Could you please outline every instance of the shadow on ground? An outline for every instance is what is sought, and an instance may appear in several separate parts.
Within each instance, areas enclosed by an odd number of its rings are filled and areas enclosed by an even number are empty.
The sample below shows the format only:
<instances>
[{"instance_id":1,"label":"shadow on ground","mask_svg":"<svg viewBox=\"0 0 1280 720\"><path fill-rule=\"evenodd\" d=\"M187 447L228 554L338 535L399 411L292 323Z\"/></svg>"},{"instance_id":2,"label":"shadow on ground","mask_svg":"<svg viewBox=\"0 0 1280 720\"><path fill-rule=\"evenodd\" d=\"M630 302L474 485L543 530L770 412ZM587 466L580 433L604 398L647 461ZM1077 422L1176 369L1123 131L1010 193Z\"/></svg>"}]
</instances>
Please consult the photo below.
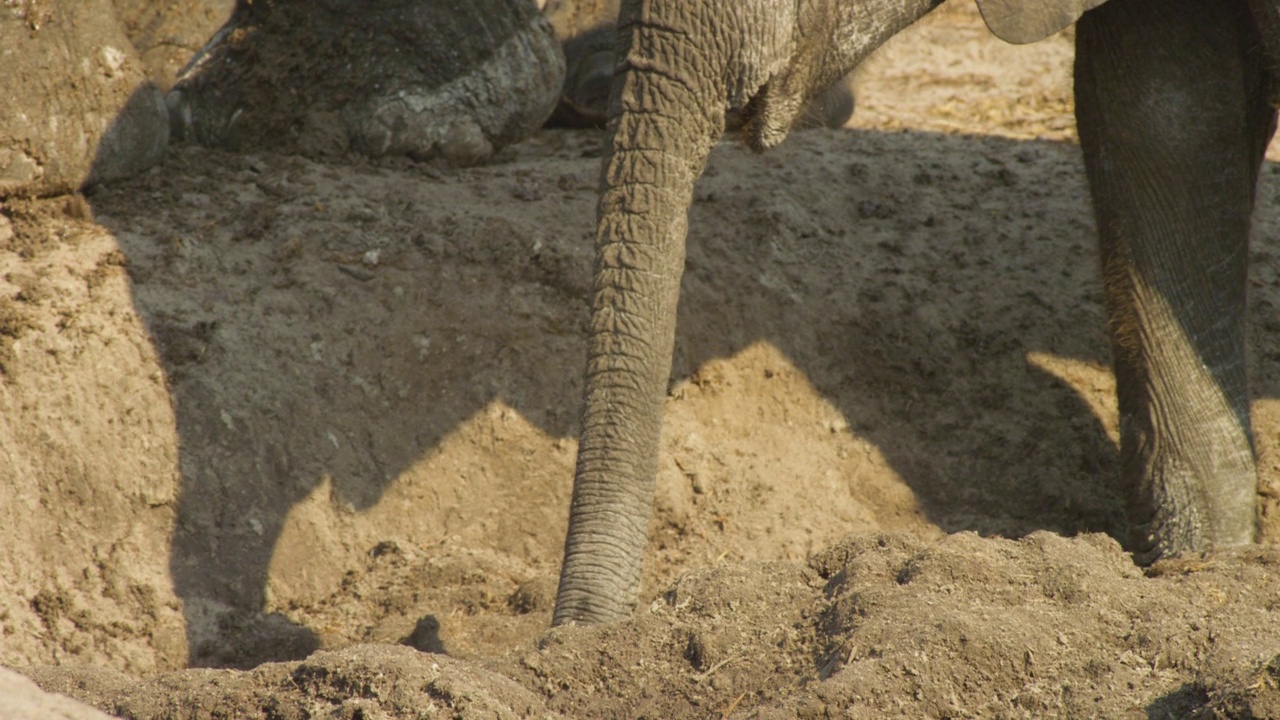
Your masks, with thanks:
<instances>
[{"instance_id":1,"label":"shadow on ground","mask_svg":"<svg viewBox=\"0 0 1280 720\"><path fill-rule=\"evenodd\" d=\"M114 233L126 258L135 304L159 351L176 413L181 481L170 570L187 615L190 664L243 666L302 656L323 644L324 631L285 619L291 605L343 591L344 567L386 536L482 537L489 546L554 566L562 540L577 419L600 135L590 132L545 132L485 167L461 170L414 164L316 164L299 158L180 149L140 178L99 188L89 196L96 218ZM871 443L888 463L887 482L904 484L915 507L889 507L859 495L862 480L848 479L849 496L891 515L916 513L943 530L1018 537L1037 529L1124 535L1121 501L1110 484L1117 465L1091 219L1075 146L984 137L815 131L799 134L763 158L729 144L716 150L692 211L673 383L730 393L707 368L761 342L773 345L845 422L811 429L815 438L846 434ZM1275 329L1259 321L1254 341L1275 348ZM715 429L670 426L667 434L699 432L714 449ZM774 417L748 397L734 411ZM1276 231L1266 226L1257 252L1269 253ZM1278 389L1269 373L1255 388L1268 397ZM767 380L779 368L740 367ZM726 476L754 461L734 455Z\"/></svg>"}]
</instances>

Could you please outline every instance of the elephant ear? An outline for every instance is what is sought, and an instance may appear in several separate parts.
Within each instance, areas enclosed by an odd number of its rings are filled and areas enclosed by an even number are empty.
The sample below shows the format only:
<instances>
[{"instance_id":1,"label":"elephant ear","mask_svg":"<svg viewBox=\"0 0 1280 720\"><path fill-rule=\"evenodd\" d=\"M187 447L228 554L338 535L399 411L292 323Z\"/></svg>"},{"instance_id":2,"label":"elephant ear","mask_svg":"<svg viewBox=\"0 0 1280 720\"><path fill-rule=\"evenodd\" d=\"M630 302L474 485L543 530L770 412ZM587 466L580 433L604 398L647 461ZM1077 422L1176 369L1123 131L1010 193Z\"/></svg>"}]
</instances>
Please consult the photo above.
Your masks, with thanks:
<instances>
[{"instance_id":1,"label":"elephant ear","mask_svg":"<svg viewBox=\"0 0 1280 720\"><path fill-rule=\"evenodd\" d=\"M1010 43L1021 44L1039 41L1061 30L1077 20L1086 11L1102 4L1107 0L977 0L978 7L988 28L997 36Z\"/></svg>"}]
</instances>

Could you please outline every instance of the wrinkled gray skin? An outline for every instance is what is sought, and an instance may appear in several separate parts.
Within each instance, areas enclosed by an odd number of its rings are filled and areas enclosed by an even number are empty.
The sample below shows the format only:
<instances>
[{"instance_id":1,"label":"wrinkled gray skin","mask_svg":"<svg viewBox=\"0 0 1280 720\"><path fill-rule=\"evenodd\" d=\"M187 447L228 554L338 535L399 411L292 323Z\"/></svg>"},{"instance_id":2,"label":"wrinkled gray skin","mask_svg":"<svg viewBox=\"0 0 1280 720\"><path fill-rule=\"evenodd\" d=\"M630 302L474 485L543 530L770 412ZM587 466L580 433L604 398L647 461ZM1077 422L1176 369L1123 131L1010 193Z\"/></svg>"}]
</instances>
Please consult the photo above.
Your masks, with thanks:
<instances>
[{"instance_id":1,"label":"wrinkled gray skin","mask_svg":"<svg viewBox=\"0 0 1280 720\"><path fill-rule=\"evenodd\" d=\"M269 150L315 156L332 156L354 151L370 156L405 155L418 159L444 157L462 164L479 161L539 128L555 107L563 83L564 59L554 34L531 0L237 0L232 16L180 73L166 97L175 140L234 150Z\"/></svg>"},{"instance_id":2,"label":"wrinkled gray skin","mask_svg":"<svg viewBox=\"0 0 1280 720\"><path fill-rule=\"evenodd\" d=\"M573 127L605 127L608 115L608 99L618 55L616 20L619 14L620 0L551 0L543 6L544 13L562 44L566 60L565 82L561 100L550 120L551 125ZM843 126L853 114L854 106L851 75L838 80L810 102L806 111L797 124L797 128ZM732 111L726 119L726 129L733 131L741 128L743 119Z\"/></svg>"},{"instance_id":3,"label":"wrinkled gray skin","mask_svg":"<svg viewBox=\"0 0 1280 720\"><path fill-rule=\"evenodd\" d=\"M1256 473L1246 374L1245 322L1248 239L1258 172L1275 124L1275 26L1256 11L1275 10L1273 0L1249 4L1240 0L1115 0L1086 14L1078 23L1075 77L1078 127L1099 230L1104 283L1121 419L1121 477L1130 523L1130 548L1142 563L1180 552L1251 543L1256 535Z\"/></svg>"},{"instance_id":4,"label":"wrinkled gray skin","mask_svg":"<svg viewBox=\"0 0 1280 720\"><path fill-rule=\"evenodd\" d=\"M1256 475L1245 372L1245 298L1247 241L1258 169L1275 124L1276 0L1114 0L1083 15L1077 27L1076 96L1079 131L1096 212L1121 414L1122 478L1131 530L1130 547L1140 563L1185 551L1246 544L1254 541ZM693 187L720 132L726 108L742 109L744 142L759 151L781 142L807 99L849 71L873 49L931 9L934 0L624 0L620 23L625 59L612 92L610 151L603 171L581 442L554 624L616 621L630 612L636 600L652 500L662 406L670 372L687 218ZM1093 0L979 0L987 23L1004 38L1033 41L1075 19Z\"/></svg>"}]
</instances>

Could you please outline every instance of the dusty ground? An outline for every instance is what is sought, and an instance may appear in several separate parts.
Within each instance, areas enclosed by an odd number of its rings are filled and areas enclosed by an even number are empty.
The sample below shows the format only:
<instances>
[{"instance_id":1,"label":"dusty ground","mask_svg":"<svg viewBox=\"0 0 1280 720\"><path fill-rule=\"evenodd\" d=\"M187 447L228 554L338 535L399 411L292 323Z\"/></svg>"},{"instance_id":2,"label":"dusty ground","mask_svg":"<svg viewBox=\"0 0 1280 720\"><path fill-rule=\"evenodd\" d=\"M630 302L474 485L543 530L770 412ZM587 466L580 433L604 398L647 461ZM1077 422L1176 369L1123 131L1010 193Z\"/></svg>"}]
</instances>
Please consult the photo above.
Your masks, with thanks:
<instances>
[{"instance_id":1,"label":"dusty ground","mask_svg":"<svg viewBox=\"0 0 1280 720\"><path fill-rule=\"evenodd\" d=\"M1017 49L990 39L969 7L945 10L886 49L863 69L852 129L802 132L761 158L729 142L716 151L691 214L689 249L644 602L629 624L547 632L574 453L600 134L548 130L477 169L178 150L148 175L77 197L6 205L0 224L0 465L12 477L0 486L0 663L122 717L933 717L1280 717L1280 550L1269 544L1235 555L1167 564L1144 576L1119 548L1123 512L1109 482L1116 470L1115 413L1087 199L1070 114L1070 38ZM1251 289L1255 413L1266 540L1280 538L1280 275L1280 164L1264 168Z\"/></svg>"}]
</instances>

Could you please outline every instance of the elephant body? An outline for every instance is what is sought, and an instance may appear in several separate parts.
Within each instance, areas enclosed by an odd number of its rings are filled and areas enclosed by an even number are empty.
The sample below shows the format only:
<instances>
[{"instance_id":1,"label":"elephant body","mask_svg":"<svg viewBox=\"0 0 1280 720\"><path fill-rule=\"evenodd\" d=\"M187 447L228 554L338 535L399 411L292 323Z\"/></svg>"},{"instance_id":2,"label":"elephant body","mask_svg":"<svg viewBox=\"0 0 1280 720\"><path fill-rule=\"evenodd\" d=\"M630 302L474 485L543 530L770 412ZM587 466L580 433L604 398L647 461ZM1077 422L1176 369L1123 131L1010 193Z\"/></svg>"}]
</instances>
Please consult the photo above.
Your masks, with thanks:
<instances>
[{"instance_id":1,"label":"elephant body","mask_svg":"<svg viewBox=\"0 0 1280 720\"><path fill-rule=\"evenodd\" d=\"M1256 475L1245 366L1245 298L1249 231L1258 171L1275 124L1272 82L1258 24L1245 3L1176 2L1154 3L1128 0L1106 4L1084 16L1078 26L1075 77L1079 131L1098 224L1105 291L1121 417L1121 469L1130 520L1130 548L1142 562L1184 551L1251 543L1254 539Z\"/></svg>"},{"instance_id":2,"label":"elephant body","mask_svg":"<svg viewBox=\"0 0 1280 720\"><path fill-rule=\"evenodd\" d=\"M376 3L224 0L87 0L82 3L18 3L0 21L0 34L10 38L3 55L15 71L0 79L0 89L33 112L15 114L0 125L0 193L63 193L97 181L131 175L158 162L172 139L225 149L293 152L314 157L340 155L352 150L369 156L404 155L420 159L442 156L463 164L481 160L536 130L555 110L554 123L571 126L603 126L617 52L615 38L619 0L550 0L541 12L533 0L478 0L464 4L439 0L380 0ZM813 104L807 124L836 127L848 120L854 103L848 82L837 82ZM59 108L74 121L43 127L45 105ZM41 59L55 56L56 63L45 67Z\"/></svg>"},{"instance_id":3,"label":"elephant body","mask_svg":"<svg viewBox=\"0 0 1280 720\"><path fill-rule=\"evenodd\" d=\"M1130 526L1129 549L1143 563L1175 554L1251 543L1256 533L1256 475L1246 376L1244 320L1248 237L1258 170L1275 125L1277 21L1276 0L978 0L984 17L997 34L1015 41L1033 41L1078 18L1075 78L1079 133L1099 231L1104 287L1121 415L1121 482ZM603 172L581 439L555 623L594 623L623 617L634 605L652 498L662 405L669 374L691 190L721 129L725 109L742 113L744 142L759 151L781 142L808 101L891 36L939 4L928 0L741 0L624 0L619 21L625 53L611 96L610 149Z\"/></svg>"},{"instance_id":4,"label":"elephant body","mask_svg":"<svg viewBox=\"0 0 1280 720\"><path fill-rule=\"evenodd\" d=\"M576 127L604 127L608 116L608 99L617 58L617 20L620 6L619 0L549 0L542 9L562 43L566 62L565 84L560 102L550 121L553 125ZM798 127L842 127L853 113L854 101L850 75L838 80L811 101ZM741 119L732 113L726 120L726 128L733 131L741 126Z\"/></svg>"},{"instance_id":5,"label":"elephant body","mask_svg":"<svg viewBox=\"0 0 1280 720\"><path fill-rule=\"evenodd\" d=\"M228 149L290 151L312 156L342 154L352 149L368 156L403 155L422 159L441 156L463 163L477 161L536 130L550 114L558 97L564 73L563 56L550 27L531 0L478 0L464 4L439 0L382 0L376 3L238 0L230 18L181 72L166 97L175 138Z\"/></svg>"}]
</instances>

